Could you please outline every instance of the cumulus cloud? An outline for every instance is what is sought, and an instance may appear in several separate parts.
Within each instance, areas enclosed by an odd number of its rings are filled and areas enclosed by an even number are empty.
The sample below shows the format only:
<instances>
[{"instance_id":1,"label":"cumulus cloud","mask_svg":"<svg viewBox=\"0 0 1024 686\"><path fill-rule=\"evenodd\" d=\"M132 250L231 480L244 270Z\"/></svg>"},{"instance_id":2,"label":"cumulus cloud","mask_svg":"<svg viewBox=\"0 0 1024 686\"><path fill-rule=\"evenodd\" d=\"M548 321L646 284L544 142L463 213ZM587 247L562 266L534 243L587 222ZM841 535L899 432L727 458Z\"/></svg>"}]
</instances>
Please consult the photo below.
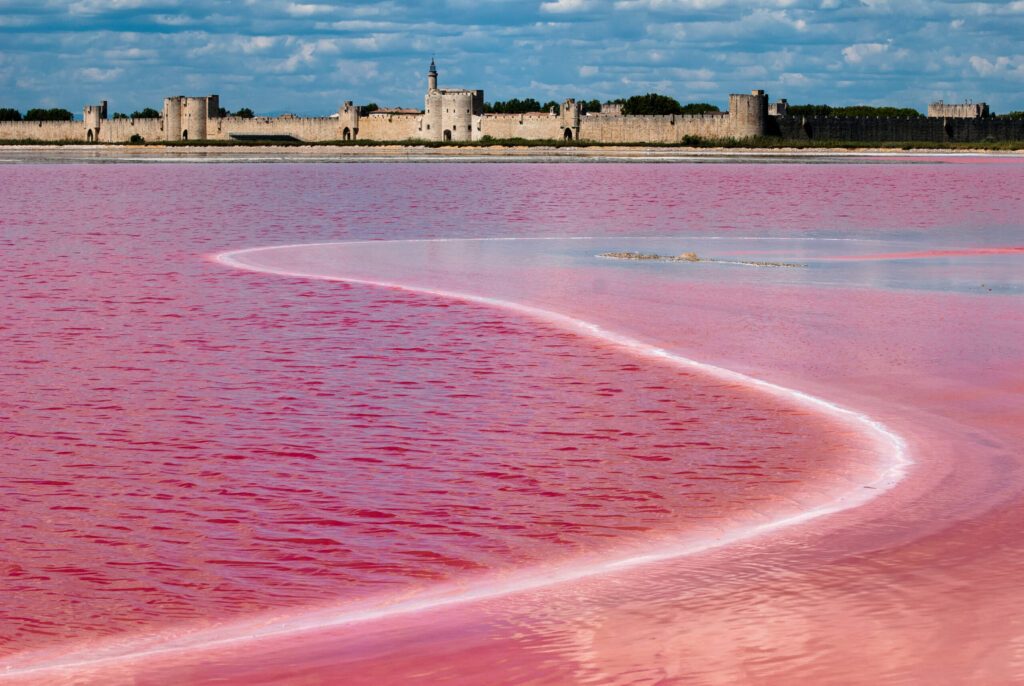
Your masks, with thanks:
<instances>
[{"instance_id":1,"label":"cumulus cloud","mask_svg":"<svg viewBox=\"0 0 1024 686\"><path fill-rule=\"evenodd\" d=\"M989 58L976 55L971 55L968 60L969 66L981 77L1005 77L1016 80L1024 79L1024 55L1010 56L997 56L993 58Z\"/></svg>"},{"instance_id":2,"label":"cumulus cloud","mask_svg":"<svg viewBox=\"0 0 1024 686\"><path fill-rule=\"evenodd\" d=\"M842 53L846 62L852 64L858 64L871 57L883 54L889 50L889 43L860 43L843 48Z\"/></svg>"}]
</instances>

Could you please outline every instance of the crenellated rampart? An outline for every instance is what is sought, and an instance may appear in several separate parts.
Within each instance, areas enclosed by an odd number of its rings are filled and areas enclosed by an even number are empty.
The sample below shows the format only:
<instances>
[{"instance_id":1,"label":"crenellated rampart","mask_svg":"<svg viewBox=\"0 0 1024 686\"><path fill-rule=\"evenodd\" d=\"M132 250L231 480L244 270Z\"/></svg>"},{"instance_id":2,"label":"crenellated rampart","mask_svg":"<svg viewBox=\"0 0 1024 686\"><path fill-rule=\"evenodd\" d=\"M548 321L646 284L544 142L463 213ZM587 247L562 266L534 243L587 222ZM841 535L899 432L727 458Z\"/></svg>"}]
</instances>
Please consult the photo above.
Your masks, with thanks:
<instances>
[{"instance_id":1,"label":"crenellated rampart","mask_svg":"<svg viewBox=\"0 0 1024 686\"><path fill-rule=\"evenodd\" d=\"M17 122L0 122L0 139L7 140L53 142L86 142L85 124L81 121L19 121Z\"/></svg>"},{"instance_id":2,"label":"crenellated rampart","mask_svg":"<svg viewBox=\"0 0 1024 686\"><path fill-rule=\"evenodd\" d=\"M390 140L395 141L419 139L425 138L421 130L422 115L418 114L394 113L387 113L379 114L375 112L359 118L357 140Z\"/></svg>"},{"instance_id":3,"label":"crenellated rampart","mask_svg":"<svg viewBox=\"0 0 1024 686\"><path fill-rule=\"evenodd\" d=\"M483 115L479 120L478 131L474 131L474 138L478 140L486 136L495 139L503 140L514 139L537 140L557 140L565 138L561 120L557 115L536 112L516 114L491 113Z\"/></svg>"},{"instance_id":4,"label":"crenellated rampart","mask_svg":"<svg viewBox=\"0 0 1024 686\"><path fill-rule=\"evenodd\" d=\"M232 140L235 136L256 137L290 137L300 141L318 142L340 140L342 136L339 118L325 117L310 118L304 117L254 117L250 118L236 117L210 118L207 124L207 137L211 140Z\"/></svg>"},{"instance_id":5,"label":"crenellated rampart","mask_svg":"<svg viewBox=\"0 0 1024 686\"><path fill-rule=\"evenodd\" d=\"M164 141L163 118L129 118L127 119L116 119L102 121L99 127L99 132L98 142L107 143L130 142L134 136L138 136L146 142Z\"/></svg>"},{"instance_id":6,"label":"crenellated rampart","mask_svg":"<svg viewBox=\"0 0 1024 686\"><path fill-rule=\"evenodd\" d=\"M579 140L608 143L645 143L674 144L683 142L688 137L715 139L731 138L735 136L735 129L732 119L728 113L713 113L700 115L678 115L586 116L581 119Z\"/></svg>"}]
</instances>

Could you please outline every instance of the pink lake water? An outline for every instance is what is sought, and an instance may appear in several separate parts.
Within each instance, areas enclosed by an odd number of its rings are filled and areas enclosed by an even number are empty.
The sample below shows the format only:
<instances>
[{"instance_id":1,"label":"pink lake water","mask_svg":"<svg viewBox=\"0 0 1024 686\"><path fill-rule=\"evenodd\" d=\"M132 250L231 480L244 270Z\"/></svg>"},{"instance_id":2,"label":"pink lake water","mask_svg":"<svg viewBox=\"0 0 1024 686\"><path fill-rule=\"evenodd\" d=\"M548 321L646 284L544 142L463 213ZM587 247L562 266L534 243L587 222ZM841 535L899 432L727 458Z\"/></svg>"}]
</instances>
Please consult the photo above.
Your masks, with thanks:
<instances>
[{"instance_id":1,"label":"pink lake water","mask_svg":"<svg viewBox=\"0 0 1024 686\"><path fill-rule=\"evenodd\" d=\"M15 683L1012 683L1024 679L1022 405L1024 386L1024 163L1010 159L911 159L803 164L0 164L0 278L5 296L0 493L0 680ZM691 250L722 263L633 263L596 257L623 250L674 254ZM750 267L741 260L799 263L801 267Z\"/></svg>"}]
</instances>

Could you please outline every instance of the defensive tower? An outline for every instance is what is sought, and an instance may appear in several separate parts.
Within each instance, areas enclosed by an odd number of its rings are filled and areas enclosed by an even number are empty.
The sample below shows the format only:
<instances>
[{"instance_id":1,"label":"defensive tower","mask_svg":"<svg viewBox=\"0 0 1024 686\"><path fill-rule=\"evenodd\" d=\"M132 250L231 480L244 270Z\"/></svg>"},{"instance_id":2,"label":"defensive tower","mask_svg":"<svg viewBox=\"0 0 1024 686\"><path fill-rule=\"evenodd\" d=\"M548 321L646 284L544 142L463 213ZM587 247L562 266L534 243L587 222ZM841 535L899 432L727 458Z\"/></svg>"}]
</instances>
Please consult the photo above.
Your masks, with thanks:
<instances>
[{"instance_id":1,"label":"defensive tower","mask_svg":"<svg viewBox=\"0 0 1024 686\"><path fill-rule=\"evenodd\" d=\"M768 111L768 97L763 90L753 90L750 95L742 94L731 94L729 104L729 115L732 122L733 136L737 138L746 138L763 136L767 133Z\"/></svg>"},{"instance_id":2,"label":"defensive tower","mask_svg":"<svg viewBox=\"0 0 1024 686\"><path fill-rule=\"evenodd\" d=\"M359 129L359 108L354 105L352 101L345 101L338 113L339 120L340 138L343 140L357 140Z\"/></svg>"},{"instance_id":3,"label":"defensive tower","mask_svg":"<svg viewBox=\"0 0 1024 686\"><path fill-rule=\"evenodd\" d=\"M83 120L86 130L86 142L99 142L100 136L101 122L107 119L107 101L103 100L100 105L85 105L83 112Z\"/></svg>"},{"instance_id":4,"label":"defensive tower","mask_svg":"<svg viewBox=\"0 0 1024 686\"><path fill-rule=\"evenodd\" d=\"M215 95L207 96L173 96L165 99L163 115L164 133L164 139L168 141L191 140L206 140L208 131L208 119L219 117L219 96Z\"/></svg>"},{"instance_id":5,"label":"defensive tower","mask_svg":"<svg viewBox=\"0 0 1024 686\"><path fill-rule=\"evenodd\" d=\"M438 76L436 65L432 58L427 77L427 90L420 133L422 138L435 141L471 141L473 134L473 117L483 115L483 90L441 89L437 88Z\"/></svg>"}]
</instances>

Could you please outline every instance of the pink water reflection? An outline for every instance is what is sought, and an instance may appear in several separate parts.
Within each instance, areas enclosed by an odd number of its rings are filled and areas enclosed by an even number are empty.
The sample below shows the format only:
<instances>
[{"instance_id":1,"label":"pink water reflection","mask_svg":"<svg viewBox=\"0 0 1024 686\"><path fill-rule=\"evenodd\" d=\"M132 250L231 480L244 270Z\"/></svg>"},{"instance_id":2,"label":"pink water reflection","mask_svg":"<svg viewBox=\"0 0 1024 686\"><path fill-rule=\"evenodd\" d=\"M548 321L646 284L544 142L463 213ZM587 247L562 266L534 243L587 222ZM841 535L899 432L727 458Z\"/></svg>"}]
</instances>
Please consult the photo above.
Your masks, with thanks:
<instances>
[{"instance_id":1,"label":"pink water reflection","mask_svg":"<svg viewBox=\"0 0 1024 686\"><path fill-rule=\"evenodd\" d=\"M5 502L18 600L2 622L11 632L10 664L27 665L91 645L84 658L163 647L184 628L223 637L249 617L264 623L350 602L390 602L449 582L497 584L534 565L588 564L688 535L700 537L807 507L868 481L877 448L841 422L704 375L687 374L546 323L474 303L320 281L231 271L199 258L212 249L333 239L355 197L327 190L344 168L275 167L263 172L321 201L286 222L273 207L262 229L240 227L233 215L258 211L220 193L195 204L195 224L161 213L160 199L116 231L86 230L70 218L91 212L74 191L47 237L29 230L30 208L5 220L21 260L6 268L21 295L11 327L18 355L9 366L12 461ZM1011 680L1020 675L1015 570L1019 568L1019 461L1021 377L1019 263L973 264L908 273L820 267L796 273L706 264L691 272L594 260L596 251L651 245L726 251L713 241L604 238L586 241L387 243L298 248L262 254L263 268L472 293L568 315L670 351L823 397L882 421L903 436L918 464L896 488L861 507L716 551L521 593L353 626L74 668L63 675L87 681L383 682L746 681ZM573 233L718 235L750 210L717 201L710 187L751 187L764 167L632 167L628 197L663 207L627 228L603 223L593 206L625 167L479 167L471 178L503 210L508 234L554 191L493 191L507 180L586 176L589 183L568 208L593 220ZM843 245L845 255L888 254L884 227L904 223L893 245L965 246L957 214L924 211L924 201L950 174L983 175L991 167L871 166L880 201L896 189L916 213L853 224L862 199L841 192L828 211L809 198L803 219L776 203L796 226L772 233L867 238L876 245ZM1000 185L992 178L973 200L976 249L999 243L1016 229ZM461 167L400 168L411 199L368 200L391 211L381 222L409 222L433 202L414 189L440 168L450 183L464 173ZM838 177L872 192L861 167L786 167L772 172L807 184ZM489 233L472 225L489 203L466 203L423 232ZM836 243L812 240L752 249L811 259L836 253ZM711 213L710 228L659 226L665 216ZM673 178L692 185L688 202L674 204L659 188ZM222 210L220 232L197 222L204 208ZM541 217L523 233L555 233L550 217ZM334 211L334 229L312 229ZM973 286L1001 283L999 296Z\"/></svg>"}]
</instances>

